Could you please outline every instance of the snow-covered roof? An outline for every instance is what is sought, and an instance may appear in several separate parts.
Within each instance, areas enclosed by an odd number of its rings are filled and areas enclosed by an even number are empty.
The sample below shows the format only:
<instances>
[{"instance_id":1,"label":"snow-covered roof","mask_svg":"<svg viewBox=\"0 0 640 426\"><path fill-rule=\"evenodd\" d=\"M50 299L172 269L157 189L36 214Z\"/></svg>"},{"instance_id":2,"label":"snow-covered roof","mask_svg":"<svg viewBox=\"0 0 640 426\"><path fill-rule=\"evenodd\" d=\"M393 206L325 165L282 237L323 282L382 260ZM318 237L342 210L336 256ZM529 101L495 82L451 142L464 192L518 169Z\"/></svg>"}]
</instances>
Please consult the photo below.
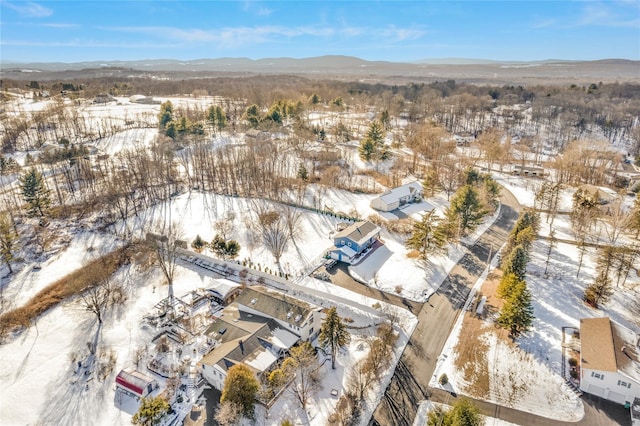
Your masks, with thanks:
<instances>
[{"instance_id":1,"label":"snow-covered roof","mask_svg":"<svg viewBox=\"0 0 640 426\"><path fill-rule=\"evenodd\" d=\"M276 328L272 330L272 335L270 339L268 339L271 343L283 349L288 349L292 347L299 339L299 337L285 329L281 328Z\"/></svg>"},{"instance_id":2,"label":"snow-covered roof","mask_svg":"<svg viewBox=\"0 0 640 426\"><path fill-rule=\"evenodd\" d=\"M580 333L581 347L582 368L604 371L619 371L636 380L640 381L640 365L637 346L638 342L636 333L610 321L608 317L602 318L593 318L581 319Z\"/></svg>"},{"instance_id":3,"label":"snow-covered roof","mask_svg":"<svg viewBox=\"0 0 640 426\"><path fill-rule=\"evenodd\" d=\"M356 255L356 251L352 249L352 248L345 245L337 247L335 246L330 250L333 251L340 251L345 255L350 258L354 257Z\"/></svg>"},{"instance_id":4,"label":"snow-covered roof","mask_svg":"<svg viewBox=\"0 0 640 426\"><path fill-rule=\"evenodd\" d=\"M387 204L390 204L400 199L422 191L422 187L420 183L415 181L390 190L385 192L378 197L380 199Z\"/></svg>"},{"instance_id":5,"label":"snow-covered roof","mask_svg":"<svg viewBox=\"0 0 640 426\"><path fill-rule=\"evenodd\" d=\"M203 357L200 363L206 365L216 365L225 370L231 365L239 363L245 363L253 369L260 372L264 370L263 366L268 362L267 368L276 360L275 355L266 355L261 353L265 351L276 354L282 350L290 349L300 338L293 333L281 327L278 322L271 318L249 313L238 309L238 303L234 303L222 310L222 315L216 319L207 330L205 334L219 343L209 354Z\"/></svg>"},{"instance_id":6,"label":"snow-covered roof","mask_svg":"<svg viewBox=\"0 0 640 426\"><path fill-rule=\"evenodd\" d=\"M240 287L238 283L232 281L224 278L213 278L208 281L207 290L216 294L223 299L227 297L232 291Z\"/></svg>"},{"instance_id":7,"label":"snow-covered roof","mask_svg":"<svg viewBox=\"0 0 640 426\"><path fill-rule=\"evenodd\" d=\"M270 366L274 364L277 358L272 352L264 348L255 351L254 356L249 359L245 359L244 363L257 370L261 372L267 370Z\"/></svg>"},{"instance_id":8,"label":"snow-covered roof","mask_svg":"<svg viewBox=\"0 0 640 426\"><path fill-rule=\"evenodd\" d=\"M146 375L136 370L126 369L122 369L116 378L116 384L140 396L144 395L149 384L152 384L156 381L151 377Z\"/></svg>"},{"instance_id":9,"label":"snow-covered roof","mask_svg":"<svg viewBox=\"0 0 640 426\"><path fill-rule=\"evenodd\" d=\"M617 367L619 371L638 382L640 382L640 359L638 346L639 342L638 337L636 333L614 322L611 322L614 347Z\"/></svg>"},{"instance_id":10,"label":"snow-covered roof","mask_svg":"<svg viewBox=\"0 0 640 426\"><path fill-rule=\"evenodd\" d=\"M334 235L334 241L341 238L347 238L353 241L359 245L363 243L376 235L380 232L381 228L373 223L369 221L360 221L354 223L343 230L339 232Z\"/></svg>"}]
</instances>

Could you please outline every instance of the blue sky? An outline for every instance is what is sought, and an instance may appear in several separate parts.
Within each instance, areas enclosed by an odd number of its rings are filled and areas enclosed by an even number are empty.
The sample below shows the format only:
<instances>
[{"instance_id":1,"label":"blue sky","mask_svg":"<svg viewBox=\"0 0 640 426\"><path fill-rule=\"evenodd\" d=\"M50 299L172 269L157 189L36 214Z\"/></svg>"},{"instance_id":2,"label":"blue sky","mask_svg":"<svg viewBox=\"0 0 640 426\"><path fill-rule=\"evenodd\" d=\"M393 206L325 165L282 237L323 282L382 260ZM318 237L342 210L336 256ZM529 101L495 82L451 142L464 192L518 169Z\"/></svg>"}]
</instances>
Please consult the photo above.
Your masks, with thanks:
<instances>
[{"instance_id":1,"label":"blue sky","mask_svg":"<svg viewBox=\"0 0 640 426\"><path fill-rule=\"evenodd\" d=\"M409 61L429 58L457 57L501 60L582 59L587 60L609 58L640 59L640 0L574 1L547 0L543 1L340 1L222 1L39 1L0 0L0 59L4 61L71 62L94 60L126 60L168 58L181 60L224 57L246 57L254 59L270 57L307 57L331 54L356 56L368 60Z\"/></svg>"}]
</instances>

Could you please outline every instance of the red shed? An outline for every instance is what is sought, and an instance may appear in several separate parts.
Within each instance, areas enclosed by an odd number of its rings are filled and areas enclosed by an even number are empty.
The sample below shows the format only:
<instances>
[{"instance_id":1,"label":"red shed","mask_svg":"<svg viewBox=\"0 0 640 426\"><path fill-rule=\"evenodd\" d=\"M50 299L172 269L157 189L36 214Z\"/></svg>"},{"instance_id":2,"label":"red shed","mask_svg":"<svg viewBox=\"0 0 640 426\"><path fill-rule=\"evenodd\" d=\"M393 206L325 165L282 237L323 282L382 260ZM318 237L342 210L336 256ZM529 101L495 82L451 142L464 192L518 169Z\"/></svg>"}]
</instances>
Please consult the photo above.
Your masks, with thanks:
<instances>
[{"instance_id":1,"label":"red shed","mask_svg":"<svg viewBox=\"0 0 640 426\"><path fill-rule=\"evenodd\" d=\"M156 388L158 387L157 381L151 377L144 374L136 370L126 369L122 369L116 378L116 385L131 393L132 393L139 397L145 397Z\"/></svg>"}]
</instances>

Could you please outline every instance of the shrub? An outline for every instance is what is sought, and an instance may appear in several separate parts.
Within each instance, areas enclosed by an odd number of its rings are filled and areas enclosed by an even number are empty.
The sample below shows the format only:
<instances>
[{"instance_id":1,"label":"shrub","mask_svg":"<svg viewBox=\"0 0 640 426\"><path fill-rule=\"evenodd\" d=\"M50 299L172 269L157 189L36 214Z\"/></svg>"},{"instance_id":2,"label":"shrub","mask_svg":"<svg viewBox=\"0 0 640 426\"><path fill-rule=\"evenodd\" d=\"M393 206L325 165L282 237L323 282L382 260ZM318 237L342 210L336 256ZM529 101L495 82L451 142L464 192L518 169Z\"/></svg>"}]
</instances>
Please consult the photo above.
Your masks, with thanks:
<instances>
[{"instance_id":1,"label":"shrub","mask_svg":"<svg viewBox=\"0 0 640 426\"><path fill-rule=\"evenodd\" d=\"M444 386L448 383L448 377L447 375L443 373L439 378L438 382L440 382L438 383Z\"/></svg>"},{"instance_id":2,"label":"shrub","mask_svg":"<svg viewBox=\"0 0 640 426\"><path fill-rule=\"evenodd\" d=\"M205 247L207 243L201 238L199 234L198 234L194 240L192 241L191 246L193 248L197 251L200 251Z\"/></svg>"},{"instance_id":3,"label":"shrub","mask_svg":"<svg viewBox=\"0 0 640 426\"><path fill-rule=\"evenodd\" d=\"M573 367L577 366L578 362L576 358L572 357L568 360L569 365Z\"/></svg>"}]
</instances>

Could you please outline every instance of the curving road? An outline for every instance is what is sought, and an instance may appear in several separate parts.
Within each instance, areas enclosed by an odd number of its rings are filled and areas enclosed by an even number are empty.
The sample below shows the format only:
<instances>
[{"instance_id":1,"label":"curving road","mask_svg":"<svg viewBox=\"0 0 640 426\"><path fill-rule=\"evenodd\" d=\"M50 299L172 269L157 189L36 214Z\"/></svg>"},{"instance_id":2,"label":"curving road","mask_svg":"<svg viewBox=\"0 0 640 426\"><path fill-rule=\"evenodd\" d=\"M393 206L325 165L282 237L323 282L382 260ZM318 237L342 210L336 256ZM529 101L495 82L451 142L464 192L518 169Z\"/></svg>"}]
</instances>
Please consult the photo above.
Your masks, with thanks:
<instances>
[{"instance_id":1,"label":"curving road","mask_svg":"<svg viewBox=\"0 0 640 426\"><path fill-rule=\"evenodd\" d=\"M462 306L470 290L485 268L491 251L495 252L505 241L517 218L521 208L518 202L510 192L502 188L501 202L502 206L500 216L452 270L437 292L422 307L418 313L418 324L411 337L394 372L394 376L372 418L369 426L412 425L420 400L431 399L437 402L451 403L456 399L447 393L429 388L428 384L435 369L436 362L449 335ZM555 421L524 412L482 401L476 401L485 414L521 425L535 425L556 426L570 424L584 426L599 426L630 423L628 413L622 406L589 396L583 398L585 405L585 417L579 423L568 423Z\"/></svg>"}]
</instances>

